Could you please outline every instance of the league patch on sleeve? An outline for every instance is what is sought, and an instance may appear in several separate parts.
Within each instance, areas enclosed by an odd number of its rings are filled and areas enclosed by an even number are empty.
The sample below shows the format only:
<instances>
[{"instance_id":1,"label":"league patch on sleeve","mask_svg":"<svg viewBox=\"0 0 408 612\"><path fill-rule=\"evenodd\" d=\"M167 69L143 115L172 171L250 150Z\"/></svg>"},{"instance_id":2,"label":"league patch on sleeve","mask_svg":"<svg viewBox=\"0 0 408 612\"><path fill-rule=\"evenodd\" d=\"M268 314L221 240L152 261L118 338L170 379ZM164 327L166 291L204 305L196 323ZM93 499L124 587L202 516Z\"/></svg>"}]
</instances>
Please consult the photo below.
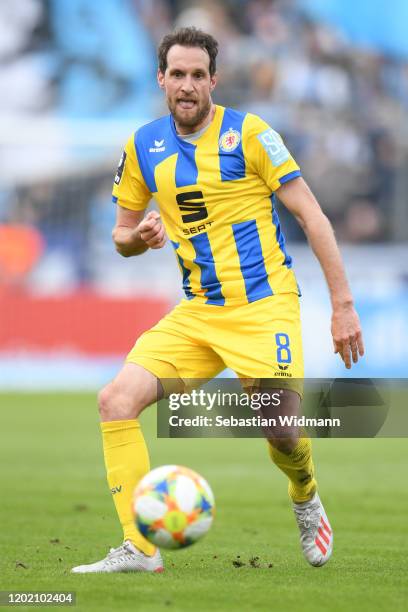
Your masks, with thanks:
<instances>
[{"instance_id":1,"label":"league patch on sleeve","mask_svg":"<svg viewBox=\"0 0 408 612\"><path fill-rule=\"evenodd\" d=\"M282 139L278 133L271 128L268 129L257 136L268 155L272 163L275 167L279 166L290 158L290 154L288 150L284 144Z\"/></svg>"},{"instance_id":2,"label":"league patch on sleeve","mask_svg":"<svg viewBox=\"0 0 408 612\"><path fill-rule=\"evenodd\" d=\"M117 186L120 183L122 176L126 160L126 153L124 150L118 164L117 172L115 176L114 182Z\"/></svg>"}]
</instances>

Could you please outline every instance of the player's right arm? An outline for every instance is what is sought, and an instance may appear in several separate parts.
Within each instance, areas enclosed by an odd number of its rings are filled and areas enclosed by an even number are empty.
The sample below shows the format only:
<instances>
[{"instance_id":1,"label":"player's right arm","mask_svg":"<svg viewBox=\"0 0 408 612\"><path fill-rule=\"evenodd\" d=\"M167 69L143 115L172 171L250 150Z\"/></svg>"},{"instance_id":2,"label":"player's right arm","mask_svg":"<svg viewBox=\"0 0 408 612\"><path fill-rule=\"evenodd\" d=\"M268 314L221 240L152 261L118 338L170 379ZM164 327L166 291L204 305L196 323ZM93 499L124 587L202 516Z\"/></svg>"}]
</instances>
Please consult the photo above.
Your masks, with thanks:
<instances>
[{"instance_id":1,"label":"player's right arm","mask_svg":"<svg viewBox=\"0 0 408 612\"><path fill-rule=\"evenodd\" d=\"M160 214L156 211L150 211L144 218L144 211L135 211L124 208L121 206L117 206L117 214L116 223L112 233L113 240L117 250L122 256L126 257L143 254L149 248L155 249L162 248L166 241L165 231L160 219Z\"/></svg>"},{"instance_id":2,"label":"player's right arm","mask_svg":"<svg viewBox=\"0 0 408 612\"><path fill-rule=\"evenodd\" d=\"M158 249L164 246L166 239L164 228L161 222L159 213L155 211L150 212L144 217L145 210L151 198L151 194L144 180L136 153L134 141L134 134L129 139L122 154L114 181L112 199L117 205L116 223L113 229L112 235L117 251L125 257L140 255L149 248Z\"/></svg>"}]
</instances>

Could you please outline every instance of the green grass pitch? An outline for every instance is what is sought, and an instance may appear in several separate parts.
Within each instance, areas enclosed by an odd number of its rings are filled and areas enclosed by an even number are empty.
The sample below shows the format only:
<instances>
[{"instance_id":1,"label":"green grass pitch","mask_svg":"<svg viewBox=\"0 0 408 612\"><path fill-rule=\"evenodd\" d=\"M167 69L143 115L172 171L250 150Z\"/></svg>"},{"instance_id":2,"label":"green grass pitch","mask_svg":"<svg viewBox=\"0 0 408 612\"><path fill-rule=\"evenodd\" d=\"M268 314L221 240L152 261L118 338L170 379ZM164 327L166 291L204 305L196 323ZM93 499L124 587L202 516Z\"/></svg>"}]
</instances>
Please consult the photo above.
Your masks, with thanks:
<instances>
[{"instance_id":1,"label":"green grass pitch","mask_svg":"<svg viewBox=\"0 0 408 612\"><path fill-rule=\"evenodd\" d=\"M73 565L96 560L121 541L121 533L105 479L95 398L92 394L0 394L1 417L0 436L1 491L0 496L0 590L76 590L78 611L111 610L173 611L276 610L295 611L406 610L408 529L407 441L398 439L340 440L314 440L314 454L321 495L335 531L335 553L330 563L322 568L310 568L301 556L296 526L286 493L286 480L270 462L263 441L230 439L157 440L155 434L155 415L152 408L141 417L150 448L152 466L173 463L188 465L208 479L215 493L217 512L213 528L204 540L189 549L164 553L166 571L160 575L133 574L80 576L68 573Z\"/></svg>"}]
</instances>

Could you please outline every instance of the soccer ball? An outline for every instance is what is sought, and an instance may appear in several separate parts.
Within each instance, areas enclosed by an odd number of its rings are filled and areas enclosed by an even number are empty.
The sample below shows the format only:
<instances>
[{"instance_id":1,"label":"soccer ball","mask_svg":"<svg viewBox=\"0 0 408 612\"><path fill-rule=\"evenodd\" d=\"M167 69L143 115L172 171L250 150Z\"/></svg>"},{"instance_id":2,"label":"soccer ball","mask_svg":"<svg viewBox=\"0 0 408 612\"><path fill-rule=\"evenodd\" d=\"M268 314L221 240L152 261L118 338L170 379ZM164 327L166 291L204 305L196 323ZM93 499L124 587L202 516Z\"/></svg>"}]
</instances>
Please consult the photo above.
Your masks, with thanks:
<instances>
[{"instance_id":1,"label":"soccer ball","mask_svg":"<svg viewBox=\"0 0 408 612\"><path fill-rule=\"evenodd\" d=\"M135 518L135 524L144 537L154 544L162 548L173 549L184 548L194 543L206 534L211 526L215 510L213 494L210 487L204 478L189 468L173 465L167 465L155 469L148 473L139 483L134 491L133 507Z\"/></svg>"}]
</instances>

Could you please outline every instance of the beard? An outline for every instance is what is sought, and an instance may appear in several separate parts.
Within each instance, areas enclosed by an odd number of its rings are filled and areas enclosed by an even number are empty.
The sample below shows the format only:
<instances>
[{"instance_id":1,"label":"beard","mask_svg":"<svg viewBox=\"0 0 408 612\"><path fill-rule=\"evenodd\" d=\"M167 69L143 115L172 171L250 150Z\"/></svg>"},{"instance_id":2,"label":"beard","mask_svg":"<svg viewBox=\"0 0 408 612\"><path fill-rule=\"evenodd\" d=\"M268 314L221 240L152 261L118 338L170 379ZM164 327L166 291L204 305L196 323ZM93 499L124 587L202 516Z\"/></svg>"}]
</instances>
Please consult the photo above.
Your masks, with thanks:
<instances>
[{"instance_id":1,"label":"beard","mask_svg":"<svg viewBox=\"0 0 408 612\"><path fill-rule=\"evenodd\" d=\"M202 103L196 102L192 108L193 109L185 110L179 108L177 98L174 102L167 98L168 107L177 125L184 129L188 129L192 131L203 122L210 112L211 108L211 97L206 102Z\"/></svg>"}]
</instances>

